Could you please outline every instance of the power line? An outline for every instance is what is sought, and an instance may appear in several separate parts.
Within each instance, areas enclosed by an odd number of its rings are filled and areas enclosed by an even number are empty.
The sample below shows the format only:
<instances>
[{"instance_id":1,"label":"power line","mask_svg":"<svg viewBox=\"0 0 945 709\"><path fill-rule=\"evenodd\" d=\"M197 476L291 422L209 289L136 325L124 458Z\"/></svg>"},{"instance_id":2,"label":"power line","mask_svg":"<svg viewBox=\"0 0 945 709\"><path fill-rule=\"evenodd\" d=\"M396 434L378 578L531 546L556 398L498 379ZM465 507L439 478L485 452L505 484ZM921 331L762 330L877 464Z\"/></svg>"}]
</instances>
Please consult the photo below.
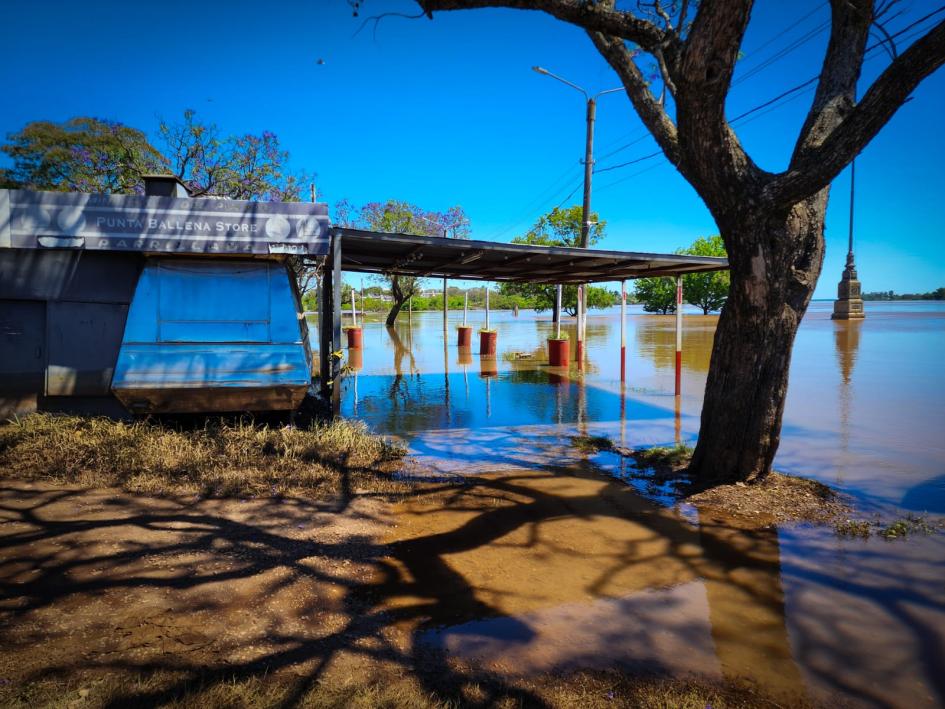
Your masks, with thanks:
<instances>
[{"instance_id":1,"label":"power line","mask_svg":"<svg viewBox=\"0 0 945 709\"><path fill-rule=\"evenodd\" d=\"M749 70L747 74L733 82L732 87L753 76L801 46L829 26L829 21L822 23L787 47L781 49L774 55L765 59L758 65ZM824 6L828 6L829 2L822 2L776 35L753 50L753 54L758 53L783 37L793 29L801 24ZM630 136L636 136L632 140L602 155L598 160L602 161L644 140L650 136L649 132L644 128L642 132L636 131L626 134L624 138ZM622 139L618 139L607 143L608 147Z\"/></svg>"},{"instance_id":2,"label":"power line","mask_svg":"<svg viewBox=\"0 0 945 709\"><path fill-rule=\"evenodd\" d=\"M664 154L662 150L622 163L616 165L600 168L593 171L595 173L601 173L617 169L641 162Z\"/></svg>"},{"instance_id":3,"label":"power line","mask_svg":"<svg viewBox=\"0 0 945 709\"><path fill-rule=\"evenodd\" d=\"M751 69L732 82L731 86L734 87L755 76L762 71L813 39L830 26L830 21L825 21L785 47L757 66Z\"/></svg>"},{"instance_id":4,"label":"power line","mask_svg":"<svg viewBox=\"0 0 945 709\"><path fill-rule=\"evenodd\" d=\"M802 96L808 88L820 78L820 74L810 79L789 89L775 97L737 116L729 121L730 125L740 122L744 125ZM945 4L937 9L907 25L883 40L875 43L864 50L864 57L868 60L880 55L868 56L891 40L900 37L909 32L903 39L910 39L925 32L928 28L911 31L931 18L945 10ZM621 164L595 170L595 173L604 172L638 163L661 155L665 159L664 153L659 151ZM603 191L618 184L665 164L661 161L655 165L601 187L598 191ZM754 116L747 121L748 116ZM765 108L769 109L760 113Z\"/></svg>"},{"instance_id":5,"label":"power line","mask_svg":"<svg viewBox=\"0 0 945 709\"><path fill-rule=\"evenodd\" d=\"M795 86L729 120L730 126L740 122L744 125L804 95L807 89L820 79L820 74ZM619 164L593 170L595 174L611 171L663 156L664 160L599 188L598 192L603 191L661 166L666 162L664 152L662 150ZM945 11L945 4L891 34L888 38L875 43L864 50L864 55L868 60L870 54L890 41L904 35L933 17ZM762 64L752 70L755 74L808 41L824 28L819 26L772 56ZM601 161L651 136L646 130L642 135L601 157ZM555 208L559 208L573 196L583 182L579 181L576 185ZM820 9L820 4L786 29L786 31L796 26ZM907 40L925 32L927 28L922 28L903 37ZM521 220L499 233L505 233L525 220ZM767 47L779 37L775 37L757 49ZM737 82L743 81L753 74L750 72ZM749 120L744 120L750 116L755 116Z\"/></svg>"},{"instance_id":6,"label":"power line","mask_svg":"<svg viewBox=\"0 0 945 709\"><path fill-rule=\"evenodd\" d=\"M751 53L755 54L759 52L786 35L786 34L799 25L823 7L829 6L829 2L826 1L819 4L807 13L761 45L755 48Z\"/></svg>"}]
</instances>

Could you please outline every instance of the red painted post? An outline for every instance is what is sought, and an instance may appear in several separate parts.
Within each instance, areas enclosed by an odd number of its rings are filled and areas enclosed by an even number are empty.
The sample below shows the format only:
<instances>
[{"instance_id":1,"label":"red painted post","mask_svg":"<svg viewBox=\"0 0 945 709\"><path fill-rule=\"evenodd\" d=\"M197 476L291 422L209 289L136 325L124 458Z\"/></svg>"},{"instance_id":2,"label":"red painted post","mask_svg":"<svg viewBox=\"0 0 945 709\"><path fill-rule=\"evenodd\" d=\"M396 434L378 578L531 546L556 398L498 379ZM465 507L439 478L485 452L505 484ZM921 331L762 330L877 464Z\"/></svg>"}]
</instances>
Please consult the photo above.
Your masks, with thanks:
<instances>
[{"instance_id":1,"label":"red painted post","mask_svg":"<svg viewBox=\"0 0 945 709\"><path fill-rule=\"evenodd\" d=\"M583 293L584 289L583 285L578 285L577 290L577 332L576 355L577 364L579 369L583 369L584 363L583 319Z\"/></svg>"},{"instance_id":2,"label":"red painted post","mask_svg":"<svg viewBox=\"0 0 945 709\"><path fill-rule=\"evenodd\" d=\"M626 290L625 281L621 281L621 312L620 316L621 320L620 326L621 340L621 350L620 379L622 384L626 381L626 343L625 328L626 306Z\"/></svg>"},{"instance_id":3,"label":"red painted post","mask_svg":"<svg viewBox=\"0 0 945 709\"><path fill-rule=\"evenodd\" d=\"M675 376L675 396L681 396L681 374L682 352L682 319L683 291L682 276L677 274L676 279L676 329Z\"/></svg>"}]
</instances>

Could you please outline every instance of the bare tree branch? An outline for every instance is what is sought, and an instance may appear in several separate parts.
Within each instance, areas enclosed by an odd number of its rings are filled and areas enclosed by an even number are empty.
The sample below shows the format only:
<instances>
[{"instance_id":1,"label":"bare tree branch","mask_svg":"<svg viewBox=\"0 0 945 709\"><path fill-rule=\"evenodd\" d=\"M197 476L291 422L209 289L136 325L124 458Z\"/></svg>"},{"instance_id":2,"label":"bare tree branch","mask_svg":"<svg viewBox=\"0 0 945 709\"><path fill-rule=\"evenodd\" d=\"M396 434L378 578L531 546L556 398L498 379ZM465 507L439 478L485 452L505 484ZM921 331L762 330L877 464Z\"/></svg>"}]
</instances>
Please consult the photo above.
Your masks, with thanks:
<instances>
[{"instance_id":1,"label":"bare tree branch","mask_svg":"<svg viewBox=\"0 0 945 709\"><path fill-rule=\"evenodd\" d=\"M680 157L678 140L676 127L663 108L653 95L631 53L622 39L590 31L589 35L596 47L616 72L621 80L629 98L639 116L671 162L678 167Z\"/></svg>"},{"instance_id":2,"label":"bare tree branch","mask_svg":"<svg viewBox=\"0 0 945 709\"><path fill-rule=\"evenodd\" d=\"M872 139L895 113L921 81L945 63L945 20L915 42L877 78L861 100L820 144L804 151L802 156L793 161L788 170L772 179L765 188L763 196L774 203L789 206L826 187L839 173Z\"/></svg>"},{"instance_id":3,"label":"bare tree branch","mask_svg":"<svg viewBox=\"0 0 945 709\"><path fill-rule=\"evenodd\" d=\"M541 10L559 19L569 22L592 32L599 32L631 41L648 51L661 46L672 51L679 49L675 34L661 29L652 23L641 19L626 11L614 9L612 2L596 3L583 0L417 0L425 13L431 17L433 12L438 11L483 8L508 8L528 10Z\"/></svg>"}]
</instances>

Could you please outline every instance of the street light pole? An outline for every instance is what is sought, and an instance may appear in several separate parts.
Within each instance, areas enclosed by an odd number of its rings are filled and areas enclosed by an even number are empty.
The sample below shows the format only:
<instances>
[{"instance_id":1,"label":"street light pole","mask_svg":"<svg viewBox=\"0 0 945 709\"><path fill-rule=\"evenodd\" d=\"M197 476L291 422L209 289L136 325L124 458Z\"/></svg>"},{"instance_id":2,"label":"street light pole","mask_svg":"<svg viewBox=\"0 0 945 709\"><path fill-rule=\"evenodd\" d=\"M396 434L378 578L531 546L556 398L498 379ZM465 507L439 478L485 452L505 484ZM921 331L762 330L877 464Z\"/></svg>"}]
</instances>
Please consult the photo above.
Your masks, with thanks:
<instances>
[{"instance_id":1,"label":"street light pole","mask_svg":"<svg viewBox=\"0 0 945 709\"><path fill-rule=\"evenodd\" d=\"M591 197L593 166L594 165L593 154L594 126L596 119L596 104L597 98L605 94L623 91L622 87L601 91L592 96L583 88L539 66L534 66L533 70L538 73L555 79L581 92L586 102L586 134L584 168L584 182L580 247L589 248L589 234L591 223ZM581 346L585 339L585 333L579 320L578 327L578 353L583 352ZM587 287L579 290L584 292L581 305L586 319L587 305ZM556 317L560 319L560 313L556 313Z\"/></svg>"},{"instance_id":2,"label":"street light pole","mask_svg":"<svg viewBox=\"0 0 945 709\"><path fill-rule=\"evenodd\" d=\"M586 138L584 168L584 180L581 233L581 248L588 248L591 210L591 197L593 166L593 153L594 125L596 118L596 97L587 98L586 125Z\"/></svg>"}]
</instances>

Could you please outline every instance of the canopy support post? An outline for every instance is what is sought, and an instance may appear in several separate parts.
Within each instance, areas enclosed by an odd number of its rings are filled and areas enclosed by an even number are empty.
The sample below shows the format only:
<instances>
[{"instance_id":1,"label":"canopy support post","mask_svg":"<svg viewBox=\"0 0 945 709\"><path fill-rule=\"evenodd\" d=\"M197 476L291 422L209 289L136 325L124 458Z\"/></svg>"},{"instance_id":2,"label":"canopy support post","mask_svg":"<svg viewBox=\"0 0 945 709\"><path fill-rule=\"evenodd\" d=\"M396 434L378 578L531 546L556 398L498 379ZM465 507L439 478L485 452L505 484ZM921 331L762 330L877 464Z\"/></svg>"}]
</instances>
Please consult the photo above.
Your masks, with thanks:
<instances>
[{"instance_id":1,"label":"canopy support post","mask_svg":"<svg viewBox=\"0 0 945 709\"><path fill-rule=\"evenodd\" d=\"M675 320L676 349L675 354L675 396L681 396L681 375L682 353L682 318L683 296L683 280L681 274L676 274L676 297Z\"/></svg>"},{"instance_id":2,"label":"canopy support post","mask_svg":"<svg viewBox=\"0 0 945 709\"><path fill-rule=\"evenodd\" d=\"M583 307L584 299L583 297L584 285L577 285L577 335L576 356L578 368L583 370L584 364L584 350Z\"/></svg>"},{"instance_id":3,"label":"canopy support post","mask_svg":"<svg viewBox=\"0 0 945 709\"><path fill-rule=\"evenodd\" d=\"M322 394L331 399L333 412L337 413L340 402L340 393L339 380L341 369L340 357L334 356L341 348L341 235L333 230L329 243L329 252L326 258L320 296L320 328L319 332L320 344L320 381Z\"/></svg>"},{"instance_id":4,"label":"canopy support post","mask_svg":"<svg viewBox=\"0 0 945 709\"><path fill-rule=\"evenodd\" d=\"M620 323L621 358L620 367L620 379L622 384L626 382L626 336L625 331L626 309L626 301L627 297L626 290L626 282L621 280L621 300Z\"/></svg>"}]
</instances>

